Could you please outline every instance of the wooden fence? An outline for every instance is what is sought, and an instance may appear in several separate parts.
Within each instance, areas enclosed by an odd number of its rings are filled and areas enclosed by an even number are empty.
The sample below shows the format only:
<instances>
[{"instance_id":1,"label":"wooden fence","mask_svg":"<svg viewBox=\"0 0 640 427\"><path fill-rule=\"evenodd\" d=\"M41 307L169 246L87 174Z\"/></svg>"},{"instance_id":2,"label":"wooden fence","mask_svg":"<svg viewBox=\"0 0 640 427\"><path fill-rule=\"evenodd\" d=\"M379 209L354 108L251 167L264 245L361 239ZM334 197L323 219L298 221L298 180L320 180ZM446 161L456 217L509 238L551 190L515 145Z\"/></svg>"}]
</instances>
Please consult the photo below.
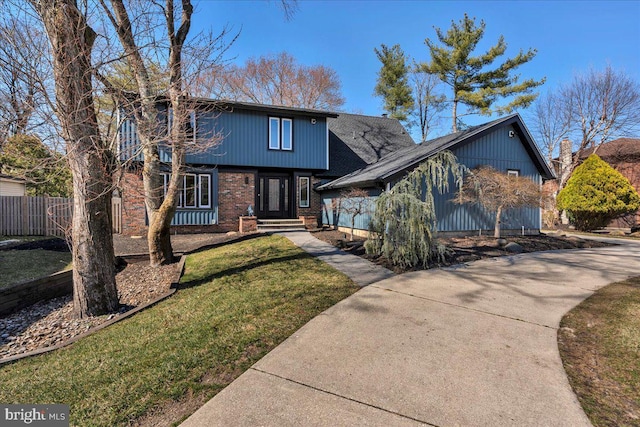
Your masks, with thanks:
<instances>
[{"instance_id":1,"label":"wooden fence","mask_svg":"<svg viewBox=\"0 0 640 427\"><path fill-rule=\"evenodd\" d=\"M56 197L0 196L0 235L21 236L30 235L53 236L65 237L66 231L70 229L72 216L73 199ZM121 233L121 218L122 206L120 198L112 198L113 233Z\"/></svg>"}]
</instances>

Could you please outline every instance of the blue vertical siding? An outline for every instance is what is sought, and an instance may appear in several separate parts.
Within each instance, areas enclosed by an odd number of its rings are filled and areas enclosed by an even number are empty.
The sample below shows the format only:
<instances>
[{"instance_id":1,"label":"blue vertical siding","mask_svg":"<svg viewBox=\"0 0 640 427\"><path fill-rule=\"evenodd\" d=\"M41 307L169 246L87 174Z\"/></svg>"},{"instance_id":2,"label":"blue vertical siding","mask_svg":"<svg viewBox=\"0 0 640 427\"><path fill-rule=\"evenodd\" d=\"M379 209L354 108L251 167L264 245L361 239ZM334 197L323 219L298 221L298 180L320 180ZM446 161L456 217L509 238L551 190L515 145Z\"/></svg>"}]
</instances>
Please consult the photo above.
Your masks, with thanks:
<instances>
[{"instance_id":1,"label":"blue vertical siding","mask_svg":"<svg viewBox=\"0 0 640 427\"><path fill-rule=\"evenodd\" d=\"M284 112L280 115L263 112L236 109L230 112L198 111L196 127L198 138L202 145L210 144L215 139L221 139L215 147L208 148L201 153L191 153L186 156L186 164L242 166L328 170L328 141L326 116L315 117L288 115ZM269 150L268 145L268 117L288 118L293 120L293 150ZM131 119L122 121L119 131L120 158L127 161L137 154L136 160L142 160L142 156L136 151L139 145L135 130L135 123ZM171 159L171 149L160 148L161 161L169 163ZM166 122L166 110L161 107L157 118L162 122Z\"/></svg>"},{"instance_id":2,"label":"blue vertical siding","mask_svg":"<svg viewBox=\"0 0 640 427\"><path fill-rule=\"evenodd\" d=\"M322 193L322 223L326 225L345 227L351 228L351 217L347 213L335 208L334 200L340 199L340 194L338 191ZM380 190L375 190L369 190L370 197L369 208L369 213L357 215L355 219L355 229L367 230L371 219L371 217L375 210L375 201L380 193Z\"/></svg>"},{"instance_id":3,"label":"blue vertical siding","mask_svg":"<svg viewBox=\"0 0 640 427\"><path fill-rule=\"evenodd\" d=\"M525 176L540 184L542 178L517 134L513 138L509 138L509 131L514 129L509 126L494 131L468 144L456 148L453 152L458 157L458 161L471 169L483 165L487 165L505 173L508 169L515 169L520 171L520 176ZM452 187L449 192L442 195L436 192L434 198L437 221L437 230L443 232L451 232L487 230L493 230L495 222L495 213L487 212L480 207L468 204L460 205L453 203L452 199L455 197L456 189ZM501 229L508 230L539 230L540 226L540 209L537 207L506 210L502 215ZM338 196L338 192L323 193L323 224L349 226L349 220L345 214L336 215L330 211L331 199ZM368 229L369 217L363 216L356 221L356 227L360 229ZM378 194L372 193L372 206ZM452 180L449 186L454 186Z\"/></svg>"},{"instance_id":4,"label":"blue vertical siding","mask_svg":"<svg viewBox=\"0 0 640 427\"><path fill-rule=\"evenodd\" d=\"M186 164L220 165L307 169L315 169L324 170L328 169L327 158L327 125L325 117L317 117L314 124L310 117L277 116L262 112L236 110L232 112L215 113L211 112L200 113L197 120L197 128L198 138L207 143L218 137L222 138L216 146L208 149L202 153L193 153L186 156ZM271 150L268 146L268 117L293 118L293 150ZM170 150L162 150L161 159L166 162L170 161Z\"/></svg>"},{"instance_id":5,"label":"blue vertical siding","mask_svg":"<svg viewBox=\"0 0 640 427\"><path fill-rule=\"evenodd\" d=\"M510 125L498 129L468 144L456 148L452 151L457 157L459 162L471 169L481 166L488 165L499 171L505 172L509 169L519 170L521 176L527 177L537 182L541 182L541 178L537 169L516 132L513 138L509 137L509 131L514 130ZM455 189L443 195L434 195L437 219L437 229L444 232L455 231L466 231L493 230L495 222L494 214L486 211L480 207L467 204L463 205L454 204L452 200L455 195ZM529 208L513 209L505 211L502 216L501 228L511 230L538 230L540 226L540 208Z\"/></svg>"}]
</instances>

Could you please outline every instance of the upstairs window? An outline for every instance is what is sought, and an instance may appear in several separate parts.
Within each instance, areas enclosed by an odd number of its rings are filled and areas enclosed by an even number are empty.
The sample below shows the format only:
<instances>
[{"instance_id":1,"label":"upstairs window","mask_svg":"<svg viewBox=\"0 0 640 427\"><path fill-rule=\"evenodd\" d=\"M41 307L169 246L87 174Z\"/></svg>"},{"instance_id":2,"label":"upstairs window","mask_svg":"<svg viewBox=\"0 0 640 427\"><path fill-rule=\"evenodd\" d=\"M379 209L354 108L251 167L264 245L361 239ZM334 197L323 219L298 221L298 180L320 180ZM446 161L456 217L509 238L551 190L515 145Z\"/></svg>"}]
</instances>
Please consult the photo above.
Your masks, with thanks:
<instances>
[{"instance_id":1,"label":"upstairs window","mask_svg":"<svg viewBox=\"0 0 640 427\"><path fill-rule=\"evenodd\" d=\"M507 175L510 176L514 177L518 177L520 172L519 170L512 169L508 169L507 171Z\"/></svg>"},{"instance_id":2,"label":"upstairs window","mask_svg":"<svg viewBox=\"0 0 640 427\"><path fill-rule=\"evenodd\" d=\"M290 151L293 149L292 130L292 119L273 117L269 117L269 149L274 150L279 150Z\"/></svg>"},{"instance_id":3,"label":"upstairs window","mask_svg":"<svg viewBox=\"0 0 640 427\"><path fill-rule=\"evenodd\" d=\"M184 128L186 142L195 142L197 134L197 115L194 109L188 112L188 117L185 117ZM167 114L167 126L168 134L170 134L173 124L173 109L168 107Z\"/></svg>"}]
</instances>

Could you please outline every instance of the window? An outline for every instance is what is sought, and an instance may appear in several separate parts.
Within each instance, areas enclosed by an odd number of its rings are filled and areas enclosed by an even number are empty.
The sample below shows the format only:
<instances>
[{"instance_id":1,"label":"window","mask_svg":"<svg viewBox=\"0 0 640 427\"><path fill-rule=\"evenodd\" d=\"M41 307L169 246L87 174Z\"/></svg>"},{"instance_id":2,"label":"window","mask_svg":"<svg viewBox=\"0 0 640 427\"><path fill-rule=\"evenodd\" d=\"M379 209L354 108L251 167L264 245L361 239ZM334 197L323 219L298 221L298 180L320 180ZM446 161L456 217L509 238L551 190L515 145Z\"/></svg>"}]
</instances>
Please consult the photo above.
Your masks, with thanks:
<instances>
[{"instance_id":1,"label":"window","mask_svg":"<svg viewBox=\"0 0 640 427\"><path fill-rule=\"evenodd\" d=\"M281 119L282 131L282 137L281 146L282 150L292 150L292 119Z\"/></svg>"},{"instance_id":2,"label":"window","mask_svg":"<svg viewBox=\"0 0 640 427\"><path fill-rule=\"evenodd\" d=\"M519 170L509 169L507 171L507 175L509 176L518 177L519 175Z\"/></svg>"},{"instance_id":3,"label":"window","mask_svg":"<svg viewBox=\"0 0 640 427\"><path fill-rule=\"evenodd\" d=\"M199 208L210 208L211 206L210 186L211 186L211 175L199 175Z\"/></svg>"},{"instance_id":4,"label":"window","mask_svg":"<svg viewBox=\"0 0 640 427\"><path fill-rule=\"evenodd\" d=\"M197 207L196 198L196 194L197 190L196 185L196 175L192 174L186 174L183 179L184 179L183 185L184 203L184 208L193 208Z\"/></svg>"},{"instance_id":5,"label":"window","mask_svg":"<svg viewBox=\"0 0 640 427\"><path fill-rule=\"evenodd\" d=\"M197 115L194 110L190 110L188 119L185 121L184 126L185 137L187 141L195 142L197 135ZM173 125L173 109L168 107L167 112L167 130L169 136Z\"/></svg>"},{"instance_id":6,"label":"window","mask_svg":"<svg viewBox=\"0 0 640 427\"><path fill-rule=\"evenodd\" d=\"M299 192L299 207L304 208L309 208L310 190L310 177L299 177L299 186L298 184Z\"/></svg>"},{"instance_id":7,"label":"window","mask_svg":"<svg viewBox=\"0 0 640 427\"><path fill-rule=\"evenodd\" d=\"M292 119L271 117L269 119L269 149L290 151L293 149L292 132Z\"/></svg>"},{"instance_id":8,"label":"window","mask_svg":"<svg viewBox=\"0 0 640 427\"><path fill-rule=\"evenodd\" d=\"M199 208L211 208L211 174L185 174L183 177L182 187L178 194L177 207L190 209ZM171 174L163 174L164 191L164 195L166 195Z\"/></svg>"}]
</instances>

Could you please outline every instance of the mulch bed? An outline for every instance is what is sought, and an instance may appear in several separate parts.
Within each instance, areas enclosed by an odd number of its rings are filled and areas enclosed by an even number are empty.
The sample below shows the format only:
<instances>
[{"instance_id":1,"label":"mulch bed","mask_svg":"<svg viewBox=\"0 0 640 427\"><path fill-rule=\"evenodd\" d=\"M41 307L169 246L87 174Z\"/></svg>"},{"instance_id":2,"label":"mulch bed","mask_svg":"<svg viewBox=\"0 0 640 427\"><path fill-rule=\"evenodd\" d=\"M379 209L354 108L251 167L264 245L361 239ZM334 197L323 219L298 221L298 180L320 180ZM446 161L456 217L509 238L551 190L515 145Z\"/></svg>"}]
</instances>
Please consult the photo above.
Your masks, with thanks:
<instances>
[{"instance_id":1,"label":"mulch bed","mask_svg":"<svg viewBox=\"0 0 640 427\"><path fill-rule=\"evenodd\" d=\"M440 238L439 242L447 247L448 251L443 264L431 263L428 268L438 267L457 264L494 257L513 255L498 244L495 238L486 236L468 236L464 237L454 237ZM527 236L509 236L505 237L507 241L519 244L522 248L522 253L554 250L605 247L611 244L591 240L587 240L572 236L553 236L542 234ZM357 255L393 271L397 273L401 273L423 269L421 265L411 268L403 269L394 265L385 257L366 254L364 247L364 238L356 236L352 242L348 233L332 230L325 229L312 233L315 237L352 254Z\"/></svg>"}]
</instances>

